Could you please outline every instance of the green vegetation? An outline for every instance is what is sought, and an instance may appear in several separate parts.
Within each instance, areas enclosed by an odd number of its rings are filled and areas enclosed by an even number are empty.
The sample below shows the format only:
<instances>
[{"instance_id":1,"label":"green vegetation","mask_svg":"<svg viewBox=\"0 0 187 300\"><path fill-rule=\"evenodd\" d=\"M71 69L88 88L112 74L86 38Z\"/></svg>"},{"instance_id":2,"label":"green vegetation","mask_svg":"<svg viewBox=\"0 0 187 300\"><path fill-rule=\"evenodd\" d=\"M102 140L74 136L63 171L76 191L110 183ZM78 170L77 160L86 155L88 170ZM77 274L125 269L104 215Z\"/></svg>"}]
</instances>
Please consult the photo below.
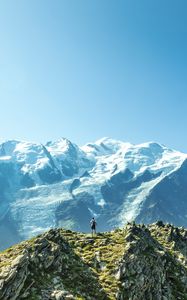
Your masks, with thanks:
<instances>
[{"instance_id":1,"label":"green vegetation","mask_svg":"<svg viewBox=\"0 0 187 300\"><path fill-rule=\"evenodd\" d=\"M5 293L15 293L14 290L18 289L16 279L17 273L23 278L24 284L21 288L17 299L37 300L48 299L56 299L58 293L63 293L65 299L86 300L116 300L119 293L124 300L138 294L139 299L145 299L145 294L153 296L161 294L171 300L178 299L187 299L187 231L182 228L178 229L170 225L163 225L158 223L146 227L142 225L129 224L123 229L119 229L109 232L99 233L93 237L89 234L85 234L63 229L54 229L37 237L14 246L0 253L0 279L5 277L5 283L0 290L0 300ZM11 289L8 289L9 284L8 273L15 271L15 280L11 285ZM19 262L15 264L15 260L20 258Z\"/></svg>"}]
</instances>

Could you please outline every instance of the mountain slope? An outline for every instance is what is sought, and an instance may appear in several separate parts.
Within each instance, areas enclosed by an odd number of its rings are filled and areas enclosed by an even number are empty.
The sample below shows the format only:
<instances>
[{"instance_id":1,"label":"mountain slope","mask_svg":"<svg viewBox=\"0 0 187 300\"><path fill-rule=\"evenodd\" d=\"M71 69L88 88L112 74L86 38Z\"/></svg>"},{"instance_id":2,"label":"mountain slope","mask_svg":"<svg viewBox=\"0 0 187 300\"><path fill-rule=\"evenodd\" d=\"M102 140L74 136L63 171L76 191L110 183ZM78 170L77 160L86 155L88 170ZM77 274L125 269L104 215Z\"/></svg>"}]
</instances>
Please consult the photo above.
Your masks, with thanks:
<instances>
[{"instance_id":1,"label":"mountain slope","mask_svg":"<svg viewBox=\"0 0 187 300\"><path fill-rule=\"evenodd\" d=\"M187 154L182 153L153 142L136 145L106 138L97 141L80 147L64 138L54 142L49 142L45 145L19 141L6 141L0 145L0 232L4 232L9 238L1 243L1 249L21 240L31 237L53 227L62 227L87 232L89 220L93 215L97 218L99 230L109 230L135 220L139 222L149 223L161 219L179 226L187 226L187 192L186 188L187 174Z\"/></svg>"},{"instance_id":2,"label":"mountain slope","mask_svg":"<svg viewBox=\"0 0 187 300\"><path fill-rule=\"evenodd\" d=\"M133 299L147 300L154 299L168 299L173 300L180 299L187 300L187 231L182 228L178 228L158 222L147 227L133 224L128 224L122 229L116 229L115 231L99 234L93 238L89 235L62 229L54 229L28 241L23 242L1 253L0 254L0 299L7 300L25 299L30 300L65 299L88 300L112 300L116 299L120 300Z\"/></svg>"}]
</instances>

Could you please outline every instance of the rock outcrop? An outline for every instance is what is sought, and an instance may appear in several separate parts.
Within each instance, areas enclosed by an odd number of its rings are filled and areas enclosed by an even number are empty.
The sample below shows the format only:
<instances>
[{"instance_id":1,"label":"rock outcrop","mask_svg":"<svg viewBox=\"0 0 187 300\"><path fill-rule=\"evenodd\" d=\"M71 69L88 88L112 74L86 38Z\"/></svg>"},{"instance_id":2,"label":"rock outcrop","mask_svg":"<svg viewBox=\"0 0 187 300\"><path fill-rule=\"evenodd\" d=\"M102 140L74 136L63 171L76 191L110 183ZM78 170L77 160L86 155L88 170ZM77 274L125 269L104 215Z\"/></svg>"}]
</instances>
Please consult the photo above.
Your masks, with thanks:
<instances>
[{"instance_id":1,"label":"rock outcrop","mask_svg":"<svg viewBox=\"0 0 187 300\"><path fill-rule=\"evenodd\" d=\"M37 237L14 246L0 253L0 300L6 300L26 299L31 300L59 300L63 299L90 300L110 300L114 299L119 300L183 300L187 299L187 230L183 228L179 228L160 222L148 226L131 223L127 224L123 229L117 229L111 232L99 233L92 238L89 234L78 233L62 229L53 229Z\"/></svg>"}]
</instances>

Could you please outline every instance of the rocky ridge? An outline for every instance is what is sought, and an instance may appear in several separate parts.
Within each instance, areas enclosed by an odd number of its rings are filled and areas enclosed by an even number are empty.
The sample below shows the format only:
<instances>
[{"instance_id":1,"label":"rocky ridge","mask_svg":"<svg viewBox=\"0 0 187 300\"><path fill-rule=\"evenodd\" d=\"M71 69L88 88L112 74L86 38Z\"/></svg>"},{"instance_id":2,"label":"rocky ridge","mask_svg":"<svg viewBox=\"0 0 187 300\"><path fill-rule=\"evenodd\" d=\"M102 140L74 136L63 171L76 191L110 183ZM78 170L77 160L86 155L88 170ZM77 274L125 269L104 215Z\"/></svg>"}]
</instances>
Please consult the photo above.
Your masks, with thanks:
<instances>
[{"instance_id":1,"label":"rocky ridge","mask_svg":"<svg viewBox=\"0 0 187 300\"><path fill-rule=\"evenodd\" d=\"M26 299L29 300L45 300L49 299L54 300L66 299L83 300L111 300L115 299L120 300L134 300L138 299L151 300L183 300L187 299L187 230L170 225L158 222L148 226L131 223L127 224L123 229L116 229L110 232L99 233L92 238L90 234L85 234L63 229L53 229L30 240L25 241L6 250L0 253L0 300L6 300Z\"/></svg>"}]
</instances>

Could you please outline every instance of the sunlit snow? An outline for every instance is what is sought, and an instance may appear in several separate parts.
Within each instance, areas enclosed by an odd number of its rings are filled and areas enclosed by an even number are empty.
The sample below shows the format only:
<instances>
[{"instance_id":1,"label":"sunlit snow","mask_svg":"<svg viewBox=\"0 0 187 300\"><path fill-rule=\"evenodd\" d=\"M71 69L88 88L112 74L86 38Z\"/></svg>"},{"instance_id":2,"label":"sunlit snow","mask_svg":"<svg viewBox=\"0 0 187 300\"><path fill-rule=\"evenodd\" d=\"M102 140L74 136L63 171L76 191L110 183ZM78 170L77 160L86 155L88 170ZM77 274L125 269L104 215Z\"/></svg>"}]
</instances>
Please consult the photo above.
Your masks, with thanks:
<instances>
[{"instance_id":1,"label":"sunlit snow","mask_svg":"<svg viewBox=\"0 0 187 300\"><path fill-rule=\"evenodd\" d=\"M168 148L162 145L152 142L135 145L118 141L108 138L103 138L94 143L90 143L80 148L66 139L62 139L55 142L49 142L44 146L40 144L16 141L9 141L5 142L0 145L3 154L0 157L0 164L6 162L11 162L20 167L23 173L28 173L34 181L36 185L35 187L22 189L17 192L17 197L15 201L11 203L10 208L13 219L20 221L17 224L21 236L25 238L34 235L52 227L56 226L55 211L60 203L67 200L71 201L73 196L70 191L71 184L75 178L80 178L80 185L76 187L73 191L74 196L84 192L88 193L92 196L99 210L104 208L106 204L101 192L101 188L113 175L124 171L128 168L136 177L148 170L152 173L156 173L160 172L160 176L153 180L143 183L137 188L132 189L126 197L121 211L118 217L119 225L123 225L125 222L133 220L138 214L145 197L160 180L181 166L187 155L177 151ZM59 183L44 185L38 175L38 170L43 168L49 165L57 170L62 174L63 181ZM67 164L76 170L71 179L63 173L62 166ZM3 214L7 211L6 207ZM86 176L82 175L87 172ZM94 211L89 211L94 214Z\"/></svg>"}]
</instances>

